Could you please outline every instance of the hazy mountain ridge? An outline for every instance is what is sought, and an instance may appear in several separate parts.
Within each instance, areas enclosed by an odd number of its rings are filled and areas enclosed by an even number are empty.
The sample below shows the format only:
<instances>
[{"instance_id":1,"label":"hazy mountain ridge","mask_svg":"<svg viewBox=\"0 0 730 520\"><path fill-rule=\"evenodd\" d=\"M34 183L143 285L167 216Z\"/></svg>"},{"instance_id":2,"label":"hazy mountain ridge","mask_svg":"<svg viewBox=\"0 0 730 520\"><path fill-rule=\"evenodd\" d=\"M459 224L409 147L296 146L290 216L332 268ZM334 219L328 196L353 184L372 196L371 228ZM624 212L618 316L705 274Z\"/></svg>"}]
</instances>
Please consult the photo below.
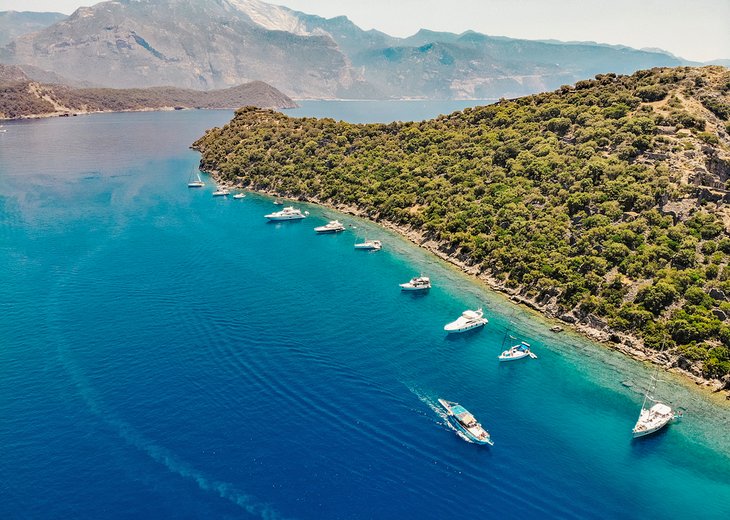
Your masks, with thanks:
<instances>
[{"instance_id":1,"label":"hazy mountain ridge","mask_svg":"<svg viewBox=\"0 0 730 520\"><path fill-rule=\"evenodd\" d=\"M65 14L52 12L28 12L6 11L0 13L0 46L7 44L19 36L41 30L65 18Z\"/></svg>"},{"instance_id":2,"label":"hazy mountain ridge","mask_svg":"<svg viewBox=\"0 0 730 520\"><path fill-rule=\"evenodd\" d=\"M407 38L396 38L375 30L364 31L344 16L328 19L255 0L119 0L77 10L73 15L37 33L21 36L0 51L0 62L27 64L95 84L122 87L172 85L188 88L221 88L258 78L298 98L482 98L513 97L550 89L604 72L627 73L656 66L675 66L688 63L663 51L638 50L620 46L580 42L529 41L481 34L471 31L458 34L422 30Z\"/></svg>"}]
</instances>

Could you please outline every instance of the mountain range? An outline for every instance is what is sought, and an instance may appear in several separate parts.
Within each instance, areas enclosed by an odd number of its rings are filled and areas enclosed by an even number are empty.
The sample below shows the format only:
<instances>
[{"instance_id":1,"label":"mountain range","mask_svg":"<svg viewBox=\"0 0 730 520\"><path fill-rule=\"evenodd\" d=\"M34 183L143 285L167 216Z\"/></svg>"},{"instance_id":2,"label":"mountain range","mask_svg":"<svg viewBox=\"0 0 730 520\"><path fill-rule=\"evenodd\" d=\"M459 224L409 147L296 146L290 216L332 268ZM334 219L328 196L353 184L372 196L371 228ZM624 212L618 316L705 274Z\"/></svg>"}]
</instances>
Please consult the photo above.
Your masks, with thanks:
<instances>
[{"instance_id":1,"label":"mountain range","mask_svg":"<svg viewBox=\"0 0 730 520\"><path fill-rule=\"evenodd\" d=\"M658 66L675 66L689 63L666 52L598 44L524 40L490 36L470 31L458 34L422 30L409 38L396 38L375 30L364 31L344 16L328 19L255 0L116 0L80 8L70 16L57 21L50 15L43 29L18 36L0 49L0 62L31 67L61 75L73 82L85 81L93 85L125 88L169 85L186 88L203 89L225 88L252 80L263 80L295 98L393 98L474 99L512 97L556 88L599 73L626 73ZM0 34L6 30L0 14Z\"/></svg>"}]
</instances>

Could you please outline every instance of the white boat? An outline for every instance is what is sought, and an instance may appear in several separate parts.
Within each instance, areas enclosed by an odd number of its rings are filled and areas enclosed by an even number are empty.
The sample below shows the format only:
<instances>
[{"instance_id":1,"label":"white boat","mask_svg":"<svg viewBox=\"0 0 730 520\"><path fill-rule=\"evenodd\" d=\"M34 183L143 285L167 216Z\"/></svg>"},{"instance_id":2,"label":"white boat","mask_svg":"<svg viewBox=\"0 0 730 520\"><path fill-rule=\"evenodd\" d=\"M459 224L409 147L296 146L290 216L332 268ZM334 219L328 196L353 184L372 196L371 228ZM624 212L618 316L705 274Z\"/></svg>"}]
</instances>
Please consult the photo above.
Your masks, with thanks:
<instances>
[{"instance_id":1,"label":"white boat","mask_svg":"<svg viewBox=\"0 0 730 520\"><path fill-rule=\"evenodd\" d=\"M494 444L488 431L482 427L482 426L469 411L459 404L454 402L451 402L438 398L439 403L445 408L452 423L471 441L478 444L483 444L492 445Z\"/></svg>"},{"instance_id":2,"label":"white boat","mask_svg":"<svg viewBox=\"0 0 730 520\"><path fill-rule=\"evenodd\" d=\"M233 196L233 199L242 199L246 197L245 193L238 193Z\"/></svg>"},{"instance_id":3,"label":"white boat","mask_svg":"<svg viewBox=\"0 0 730 520\"><path fill-rule=\"evenodd\" d=\"M500 362L513 361L529 357L535 359L538 357L533 353L531 352L529 343L522 342L517 344L502 352L498 358Z\"/></svg>"},{"instance_id":4,"label":"white boat","mask_svg":"<svg viewBox=\"0 0 730 520\"><path fill-rule=\"evenodd\" d=\"M265 219L266 218L271 221L280 221L295 220L304 219L308 214L308 212L303 213L300 209L289 206L284 208L280 211L265 215Z\"/></svg>"},{"instance_id":5,"label":"white boat","mask_svg":"<svg viewBox=\"0 0 730 520\"><path fill-rule=\"evenodd\" d=\"M314 229L315 232L321 234L336 233L340 232L345 231L345 226L337 220L333 220L322 226L316 227Z\"/></svg>"},{"instance_id":6,"label":"white boat","mask_svg":"<svg viewBox=\"0 0 730 520\"><path fill-rule=\"evenodd\" d=\"M224 197L229 195L230 191L226 188L217 188L217 190L212 193L213 198L214 197Z\"/></svg>"},{"instance_id":7,"label":"white boat","mask_svg":"<svg viewBox=\"0 0 730 520\"><path fill-rule=\"evenodd\" d=\"M676 419L682 419L682 412L675 413L671 407L663 403L652 398L649 394L655 389L657 379L654 375L652 388L645 393L639 417L632 431L633 438L642 437L653 433L661 429L666 425ZM651 407L647 408L647 401L655 403Z\"/></svg>"},{"instance_id":8,"label":"white boat","mask_svg":"<svg viewBox=\"0 0 730 520\"><path fill-rule=\"evenodd\" d=\"M190 188L195 188L204 187L205 183L201 180L199 169L197 172L193 171L189 177L189 181L187 185Z\"/></svg>"},{"instance_id":9,"label":"white boat","mask_svg":"<svg viewBox=\"0 0 730 520\"><path fill-rule=\"evenodd\" d=\"M279 200L276 200L272 203L275 205L281 205L285 204L283 202Z\"/></svg>"},{"instance_id":10,"label":"white boat","mask_svg":"<svg viewBox=\"0 0 730 520\"><path fill-rule=\"evenodd\" d=\"M382 243L378 240L366 240L365 242L353 244L355 249L366 250L380 250L382 247Z\"/></svg>"},{"instance_id":11,"label":"white boat","mask_svg":"<svg viewBox=\"0 0 730 520\"><path fill-rule=\"evenodd\" d=\"M422 276L418 276L411 279L409 282L400 284L399 285L403 291L421 291L430 289L431 285L430 278Z\"/></svg>"},{"instance_id":12,"label":"white boat","mask_svg":"<svg viewBox=\"0 0 730 520\"><path fill-rule=\"evenodd\" d=\"M483 310L480 308L476 310L465 310L458 319L445 325L444 330L449 333L459 333L474 329L483 326L488 323L487 319L483 317Z\"/></svg>"}]
</instances>

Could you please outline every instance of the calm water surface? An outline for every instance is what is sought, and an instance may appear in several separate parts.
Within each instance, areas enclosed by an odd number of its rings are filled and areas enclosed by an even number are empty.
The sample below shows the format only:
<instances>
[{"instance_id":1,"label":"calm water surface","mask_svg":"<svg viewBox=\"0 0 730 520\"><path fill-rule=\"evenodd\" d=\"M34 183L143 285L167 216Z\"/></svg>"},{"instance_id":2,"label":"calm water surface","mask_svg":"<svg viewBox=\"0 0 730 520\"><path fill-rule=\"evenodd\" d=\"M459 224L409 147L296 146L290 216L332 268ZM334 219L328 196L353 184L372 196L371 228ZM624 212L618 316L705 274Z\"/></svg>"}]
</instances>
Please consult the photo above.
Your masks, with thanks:
<instances>
[{"instance_id":1,"label":"calm water surface","mask_svg":"<svg viewBox=\"0 0 730 520\"><path fill-rule=\"evenodd\" d=\"M657 393L686 412L686 419L653 437L632 442L631 433L649 374L648 368L569 334L554 335L540 318L514 307L421 250L371 224L341 215L349 230L337 236L316 236L311 229L337 214L309 205L310 217L301 223L267 224L262 215L275 209L270 199L250 194L243 200L212 199L213 185L190 191L185 184L199 156L187 146L207 128L225 123L232 116L227 110L103 115L12 123L0 141L0 518L443 518L451 516L490 518L728 518L730 511L730 412L665 375ZM436 405L438 396L463 403L491 432L496 445L488 449L465 442L450 428ZM413 114L413 107L389 103L357 116L364 104L309 102L295 113L364 121ZM531 342L540 359L501 365L496 360L508 320L516 322L513 334ZM451 338L441 328L465 309L484 305L490 323L482 331ZM431 275L435 286L427 296L402 294L396 285L419 273ZM366 237L383 239L385 249L377 253L354 251L352 243ZM421 119L456 107L431 104L408 118Z\"/></svg>"}]
</instances>

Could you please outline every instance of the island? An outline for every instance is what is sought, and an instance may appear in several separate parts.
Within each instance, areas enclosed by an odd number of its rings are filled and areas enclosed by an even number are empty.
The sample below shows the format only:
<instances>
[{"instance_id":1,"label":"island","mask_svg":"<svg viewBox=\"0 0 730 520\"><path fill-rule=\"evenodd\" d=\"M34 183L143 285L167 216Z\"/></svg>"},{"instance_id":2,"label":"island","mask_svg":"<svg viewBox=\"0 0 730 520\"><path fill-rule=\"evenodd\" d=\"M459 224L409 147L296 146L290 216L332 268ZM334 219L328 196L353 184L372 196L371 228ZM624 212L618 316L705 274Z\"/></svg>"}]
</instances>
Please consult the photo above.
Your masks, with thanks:
<instances>
[{"instance_id":1,"label":"island","mask_svg":"<svg viewBox=\"0 0 730 520\"><path fill-rule=\"evenodd\" d=\"M556 90L456 112L427 121L380 124L353 124L332 119L292 118L278 112L248 107L238 110L230 124L210 130L192 146L202 153L201 168L229 185L321 204L380 222L487 282L491 287L625 353L682 372L718 390L730 388L730 149L730 70L721 66L650 69L627 75L603 74Z\"/></svg>"},{"instance_id":2,"label":"island","mask_svg":"<svg viewBox=\"0 0 730 520\"><path fill-rule=\"evenodd\" d=\"M95 88L78 88L56 83L42 83L29 78L21 67L0 65L0 120L73 115L101 112L111 112L176 109L233 109L245 106L280 109L293 108L297 106L290 98L272 86L260 81L254 81L226 89L203 91L170 87L155 87L135 89Z\"/></svg>"}]
</instances>

